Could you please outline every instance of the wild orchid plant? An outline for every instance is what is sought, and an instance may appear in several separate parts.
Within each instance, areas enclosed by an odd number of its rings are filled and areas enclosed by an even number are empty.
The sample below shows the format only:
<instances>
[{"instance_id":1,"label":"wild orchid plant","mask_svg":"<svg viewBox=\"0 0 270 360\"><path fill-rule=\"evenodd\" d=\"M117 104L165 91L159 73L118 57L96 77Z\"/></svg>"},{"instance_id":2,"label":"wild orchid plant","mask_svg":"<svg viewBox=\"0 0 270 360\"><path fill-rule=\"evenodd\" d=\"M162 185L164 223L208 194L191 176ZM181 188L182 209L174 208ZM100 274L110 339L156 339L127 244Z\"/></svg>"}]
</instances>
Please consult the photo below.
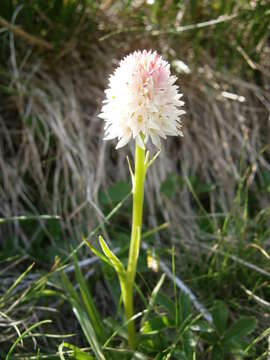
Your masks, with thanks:
<instances>
[{"instance_id":1,"label":"wild orchid plant","mask_svg":"<svg viewBox=\"0 0 270 360\"><path fill-rule=\"evenodd\" d=\"M143 50L135 52L125 57L111 76L109 82L109 88L105 91L106 95L100 116L105 122L105 140L118 139L116 149L123 147L131 140L135 140L135 169L134 173L128 160L132 180L133 206L132 225L128 264L126 269L121 262L110 250L102 237L99 237L100 244L107 260L115 269L119 277L128 330L129 345L135 349L136 340L134 320L133 297L133 291L141 240L144 191L145 176L149 167L156 158L160 151L150 161L149 152L145 150L150 139L159 150L161 146L160 138L166 139L167 136L182 136L180 116L186 112L180 108L185 104L180 100L182 96L179 92L179 88L175 83L177 78L171 75L170 65L155 52ZM92 251L97 252L91 247Z\"/></svg>"}]
</instances>

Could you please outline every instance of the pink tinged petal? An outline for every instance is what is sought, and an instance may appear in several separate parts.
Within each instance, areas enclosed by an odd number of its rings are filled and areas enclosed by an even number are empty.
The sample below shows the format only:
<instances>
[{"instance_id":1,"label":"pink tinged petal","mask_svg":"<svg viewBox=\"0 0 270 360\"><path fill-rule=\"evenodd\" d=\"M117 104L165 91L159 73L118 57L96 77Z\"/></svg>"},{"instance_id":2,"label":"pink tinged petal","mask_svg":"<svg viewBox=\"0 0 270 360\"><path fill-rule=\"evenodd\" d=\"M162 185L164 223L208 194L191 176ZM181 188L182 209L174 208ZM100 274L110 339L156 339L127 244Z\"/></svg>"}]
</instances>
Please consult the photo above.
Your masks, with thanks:
<instances>
[{"instance_id":1,"label":"pink tinged petal","mask_svg":"<svg viewBox=\"0 0 270 360\"><path fill-rule=\"evenodd\" d=\"M184 110L179 110L178 113L178 115L181 115L186 114L186 111Z\"/></svg>"},{"instance_id":2,"label":"pink tinged petal","mask_svg":"<svg viewBox=\"0 0 270 360\"><path fill-rule=\"evenodd\" d=\"M153 144L159 149L161 149L161 143L160 138L159 136L154 134L150 134L151 139Z\"/></svg>"},{"instance_id":3,"label":"pink tinged petal","mask_svg":"<svg viewBox=\"0 0 270 360\"><path fill-rule=\"evenodd\" d=\"M110 133L111 134L107 134L103 139L104 140L111 140L117 137L117 135L114 135Z\"/></svg>"},{"instance_id":4,"label":"pink tinged petal","mask_svg":"<svg viewBox=\"0 0 270 360\"><path fill-rule=\"evenodd\" d=\"M180 130L178 130L178 135L182 137L184 137L184 135L182 131Z\"/></svg>"},{"instance_id":5,"label":"pink tinged petal","mask_svg":"<svg viewBox=\"0 0 270 360\"><path fill-rule=\"evenodd\" d=\"M126 134L122 139L121 138L117 144L116 149L118 149L124 146L130 141L131 137L131 133Z\"/></svg>"},{"instance_id":6,"label":"pink tinged petal","mask_svg":"<svg viewBox=\"0 0 270 360\"><path fill-rule=\"evenodd\" d=\"M183 97L183 94L181 93L177 93L176 96L177 99L179 99Z\"/></svg>"}]
</instances>

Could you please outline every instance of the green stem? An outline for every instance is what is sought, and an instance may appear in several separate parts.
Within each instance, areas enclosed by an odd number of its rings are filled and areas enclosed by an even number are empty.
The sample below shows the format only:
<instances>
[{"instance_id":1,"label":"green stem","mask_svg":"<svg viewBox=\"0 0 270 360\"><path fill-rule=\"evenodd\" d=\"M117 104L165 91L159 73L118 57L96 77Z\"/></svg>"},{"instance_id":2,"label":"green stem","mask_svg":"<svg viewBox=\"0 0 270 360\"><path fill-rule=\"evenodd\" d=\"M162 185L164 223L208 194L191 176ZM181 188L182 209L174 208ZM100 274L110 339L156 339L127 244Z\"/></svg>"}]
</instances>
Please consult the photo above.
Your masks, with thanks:
<instances>
[{"instance_id":1,"label":"green stem","mask_svg":"<svg viewBox=\"0 0 270 360\"><path fill-rule=\"evenodd\" d=\"M134 349L136 344L135 333L135 326L134 321L130 321L134 314L133 305L133 290L139 254L141 238L143 208L144 190L145 172L146 174L145 161L145 150L136 145L135 166L135 172L133 182L133 204L132 227L127 270L126 277L126 285L124 301L125 312L128 323L128 337L130 346Z\"/></svg>"}]
</instances>

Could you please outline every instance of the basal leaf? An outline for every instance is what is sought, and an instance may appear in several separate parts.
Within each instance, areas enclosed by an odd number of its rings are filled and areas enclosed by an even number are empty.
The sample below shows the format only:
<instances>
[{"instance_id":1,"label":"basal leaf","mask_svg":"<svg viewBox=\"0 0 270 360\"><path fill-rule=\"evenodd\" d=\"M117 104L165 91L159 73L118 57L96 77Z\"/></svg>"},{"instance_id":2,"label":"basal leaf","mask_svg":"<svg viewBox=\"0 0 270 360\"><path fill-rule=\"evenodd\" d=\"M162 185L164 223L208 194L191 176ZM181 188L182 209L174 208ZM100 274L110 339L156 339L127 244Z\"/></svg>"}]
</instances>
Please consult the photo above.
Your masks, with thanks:
<instances>
[{"instance_id":1,"label":"basal leaf","mask_svg":"<svg viewBox=\"0 0 270 360\"><path fill-rule=\"evenodd\" d=\"M244 317L240 319L235 323L230 328L225 334L224 341L229 340L234 338L239 339L253 332L256 327L257 323L256 319L255 319L251 317Z\"/></svg>"},{"instance_id":2,"label":"basal leaf","mask_svg":"<svg viewBox=\"0 0 270 360\"><path fill-rule=\"evenodd\" d=\"M216 301L218 302L215 302L212 313L213 319L214 324L218 334L221 336L225 333L227 325L228 317L228 309L225 304L221 301Z\"/></svg>"}]
</instances>

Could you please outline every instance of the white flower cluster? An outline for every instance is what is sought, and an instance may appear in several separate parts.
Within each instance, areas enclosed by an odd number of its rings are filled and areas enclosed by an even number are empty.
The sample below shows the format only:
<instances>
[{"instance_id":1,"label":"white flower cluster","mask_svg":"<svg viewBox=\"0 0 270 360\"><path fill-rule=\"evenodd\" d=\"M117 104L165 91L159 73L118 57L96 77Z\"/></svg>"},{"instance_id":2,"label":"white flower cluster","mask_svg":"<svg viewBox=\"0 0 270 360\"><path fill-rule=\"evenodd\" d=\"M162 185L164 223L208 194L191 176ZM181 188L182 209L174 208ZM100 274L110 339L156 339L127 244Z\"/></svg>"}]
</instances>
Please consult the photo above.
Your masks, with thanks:
<instances>
[{"instance_id":1,"label":"white flower cluster","mask_svg":"<svg viewBox=\"0 0 270 360\"><path fill-rule=\"evenodd\" d=\"M182 135L180 116L186 112L180 108L185 104L179 99L183 96L179 92L179 87L175 85L176 77L171 75L170 70L170 65L154 52L143 50L145 51L137 51L125 57L120 63L118 67L110 77L109 82L109 88L105 91L106 95L99 117L105 120L105 140L118 138L117 148L124 147L131 139L135 139L137 144L143 148L150 138L154 145L160 148L160 138L166 138L166 136L173 136Z\"/></svg>"}]
</instances>

